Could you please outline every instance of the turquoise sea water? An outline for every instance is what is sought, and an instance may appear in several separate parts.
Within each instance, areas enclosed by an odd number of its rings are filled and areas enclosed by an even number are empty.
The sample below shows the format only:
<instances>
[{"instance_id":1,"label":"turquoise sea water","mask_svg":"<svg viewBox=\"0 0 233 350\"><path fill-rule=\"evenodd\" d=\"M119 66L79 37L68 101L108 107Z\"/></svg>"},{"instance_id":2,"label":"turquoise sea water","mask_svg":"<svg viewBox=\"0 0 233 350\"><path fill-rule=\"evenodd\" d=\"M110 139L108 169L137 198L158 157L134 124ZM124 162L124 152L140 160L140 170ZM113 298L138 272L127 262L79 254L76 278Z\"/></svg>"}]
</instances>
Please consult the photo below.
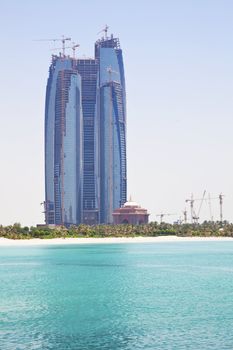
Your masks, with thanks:
<instances>
[{"instance_id":1,"label":"turquoise sea water","mask_svg":"<svg viewBox=\"0 0 233 350\"><path fill-rule=\"evenodd\" d=\"M143 349L200 350L214 350L233 349L233 242L195 242L179 243L87 245L26 247L0 247L0 350L7 350L66 350L104 349L115 350Z\"/></svg>"}]
</instances>

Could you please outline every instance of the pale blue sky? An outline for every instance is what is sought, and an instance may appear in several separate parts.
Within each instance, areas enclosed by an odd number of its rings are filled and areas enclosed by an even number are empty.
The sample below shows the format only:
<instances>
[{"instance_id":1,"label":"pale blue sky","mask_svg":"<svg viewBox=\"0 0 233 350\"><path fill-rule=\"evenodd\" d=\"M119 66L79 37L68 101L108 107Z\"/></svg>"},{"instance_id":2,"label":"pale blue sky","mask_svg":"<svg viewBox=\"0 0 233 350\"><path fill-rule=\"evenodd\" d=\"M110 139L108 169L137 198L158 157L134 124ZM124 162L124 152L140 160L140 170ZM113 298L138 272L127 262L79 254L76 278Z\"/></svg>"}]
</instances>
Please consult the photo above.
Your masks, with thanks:
<instances>
[{"instance_id":1,"label":"pale blue sky","mask_svg":"<svg viewBox=\"0 0 233 350\"><path fill-rule=\"evenodd\" d=\"M159 212L178 213L168 221L179 217L191 192L199 198L205 189L215 197L222 191L226 196L224 200L224 218L233 222L233 168L232 161L233 137L233 0L146 0L142 1L60 0L0 0L0 41L1 45L0 84L0 149L1 159L0 186L0 223L5 225L17 222L29 225L43 222L42 208L40 204L44 199L43 136L45 89L53 43L37 42L32 40L43 38L56 38L64 34L80 44L79 56L93 56L93 46L99 32L107 22L110 27L110 33L119 36L124 55L127 88L128 134L127 142L128 156L128 194L150 211L152 221ZM212 209L215 219L219 218L218 201L212 201ZM202 213L202 219L210 219L209 210L205 203Z\"/></svg>"}]
</instances>

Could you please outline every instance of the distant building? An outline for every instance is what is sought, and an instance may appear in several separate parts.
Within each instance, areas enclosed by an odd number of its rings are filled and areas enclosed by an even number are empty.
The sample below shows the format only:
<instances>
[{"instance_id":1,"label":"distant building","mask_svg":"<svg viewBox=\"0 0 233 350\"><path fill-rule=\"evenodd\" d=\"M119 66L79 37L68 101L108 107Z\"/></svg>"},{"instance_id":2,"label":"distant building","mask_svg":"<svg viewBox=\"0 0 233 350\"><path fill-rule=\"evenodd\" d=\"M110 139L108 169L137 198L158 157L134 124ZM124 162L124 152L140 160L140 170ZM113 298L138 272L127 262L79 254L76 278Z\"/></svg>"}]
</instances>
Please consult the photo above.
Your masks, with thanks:
<instances>
[{"instance_id":1,"label":"distant building","mask_svg":"<svg viewBox=\"0 0 233 350\"><path fill-rule=\"evenodd\" d=\"M141 208L137 203L132 201L128 201L120 208L114 210L113 213L113 223L116 224L134 224L132 225L146 224L148 223L149 213L148 215L147 209Z\"/></svg>"}]
</instances>

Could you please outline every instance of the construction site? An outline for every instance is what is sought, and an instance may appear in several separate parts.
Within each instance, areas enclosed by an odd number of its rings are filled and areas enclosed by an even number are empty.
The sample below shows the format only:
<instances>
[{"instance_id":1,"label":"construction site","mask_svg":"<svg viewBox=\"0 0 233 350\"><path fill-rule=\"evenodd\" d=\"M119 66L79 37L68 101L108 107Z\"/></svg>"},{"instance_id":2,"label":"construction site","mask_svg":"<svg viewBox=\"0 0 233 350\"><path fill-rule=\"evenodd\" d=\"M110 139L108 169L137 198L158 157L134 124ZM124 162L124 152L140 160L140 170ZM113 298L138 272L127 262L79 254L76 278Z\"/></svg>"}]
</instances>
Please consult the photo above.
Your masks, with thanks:
<instances>
[{"instance_id":1,"label":"construction site","mask_svg":"<svg viewBox=\"0 0 233 350\"><path fill-rule=\"evenodd\" d=\"M182 224L190 223L191 224L198 224L204 221L214 222L217 221L221 223L225 220L223 214L223 199L225 195L221 193L219 195L213 196L205 190L204 191L201 197L195 197L192 192L190 198L185 199L185 208L180 212L172 213L166 212L156 213L155 216L160 223L169 221L173 221L173 223ZM218 212L218 216L216 216L216 207Z\"/></svg>"}]
</instances>

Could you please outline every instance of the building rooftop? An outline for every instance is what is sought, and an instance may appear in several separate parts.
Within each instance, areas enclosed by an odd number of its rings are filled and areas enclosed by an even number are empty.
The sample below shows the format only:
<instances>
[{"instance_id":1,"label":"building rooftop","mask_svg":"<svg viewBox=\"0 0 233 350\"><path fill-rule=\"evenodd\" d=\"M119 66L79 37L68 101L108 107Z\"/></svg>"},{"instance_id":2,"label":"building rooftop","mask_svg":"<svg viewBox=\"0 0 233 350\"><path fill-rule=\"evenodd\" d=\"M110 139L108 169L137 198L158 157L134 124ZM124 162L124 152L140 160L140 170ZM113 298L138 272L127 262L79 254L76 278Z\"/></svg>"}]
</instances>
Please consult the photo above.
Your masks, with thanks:
<instances>
[{"instance_id":1,"label":"building rooftop","mask_svg":"<svg viewBox=\"0 0 233 350\"><path fill-rule=\"evenodd\" d=\"M130 201L125 202L123 206L124 207L141 207L138 205L139 204L133 201L129 200Z\"/></svg>"}]
</instances>

